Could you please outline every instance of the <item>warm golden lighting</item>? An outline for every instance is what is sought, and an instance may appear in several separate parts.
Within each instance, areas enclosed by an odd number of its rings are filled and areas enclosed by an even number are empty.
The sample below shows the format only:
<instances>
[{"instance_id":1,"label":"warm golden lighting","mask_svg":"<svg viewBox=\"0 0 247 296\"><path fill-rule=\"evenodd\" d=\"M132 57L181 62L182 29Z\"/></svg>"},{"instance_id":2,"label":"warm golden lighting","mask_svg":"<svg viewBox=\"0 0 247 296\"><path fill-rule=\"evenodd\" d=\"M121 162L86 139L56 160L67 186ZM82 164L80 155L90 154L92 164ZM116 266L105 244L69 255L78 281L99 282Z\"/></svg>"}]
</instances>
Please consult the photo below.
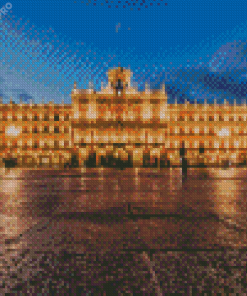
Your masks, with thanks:
<instances>
[{"instance_id":1,"label":"warm golden lighting","mask_svg":"<svg viewBox=\"0 0 247 296\"><path fill-rule=\"evenodd\" d=\"M71 153L77 154L80 166L91 153L96 153L96 163L101 163L100 157L104 151L98 149L103 142L111 156L114 146L121 146L127 161L129 156L134 156L135 165L142 165L144 154L153 153L153 147L158 147L156 156L159 160L161 156L170 160L170 165L180 165L180 143L185 142L186 156L189 164L199 164L203 158L206 165L211 162L224 164L224 160L231 160L232 164L243 163L246 159L247 139L247 129L245 125L247 110L246 105L223 108L216 104L192 104L186 101L185 104L178 104L175 97L175 104L168 104L166 91L164 86L159 92L151 90L146 83L144 92L140 92L131 86L131 71L120 67L109 71L108 86L100 92L95 91L92 84L88 90L78 90L75 83L72 93L72 104L55 105L51 101L47 107L44 103L29 109L23 108L23 105L6 104L6 109L0 110L0 135L6 133L0 140L0 148L4 148L6 155L10 158L18 158L18 165L31 163L43 165L42 157L47 148L51 149L50 156L46 160L49 165L66 162L70 162ZM165 164L166 160L157 163L157 166ZM79 151L82 147L85 151L81 155ZM119 94L117 85L121 85L121 90ZM62 157L58 159L57 149ZM123 145L113 145L118 143Z\"/></svg>"},{"instance_id":2,"label":"warm golden lighting","mask_svg":"<svg viewBox=\"0 0 247 296\"><path fill-rule=\"evenodd\" d=\"M223 128L219 131L218 135L222 137L229 137L230 136L230 132L228 128Z\"/></svg>"},{"instance_id":3,"label":"warm golden lighting","mask_svg":"<svg viewBox=\"0 0 247 296\"><path fill-rule=\"evenodd\" d=\"M96 107L95 105L91 106L93 105L89 105L89 108L87 114L87 118L90 119L96 119L97 117Z\"/></svg>"},{"instance_id":4,"label":"warm golden lighting","mask_svg":"<svg viewBox=\"0 0 247 296\"><path fill-rule=\"evenodd\" d=\"M78 111L74 113L74 117L75 119L79 119L79 111Z\"/></svg>"},{"instance_id":5,"label":"warm golden lighting","mask_svg":"<svg viewBox=\"0 0 247 296\"><path fill-rule=\"evenodd\" d=\"M9 136L15 136L15 137L19 135L20 133L20 128L16 128L15 126L9 126L7 129L6 134Z\"/></svg>"}]
</instances>

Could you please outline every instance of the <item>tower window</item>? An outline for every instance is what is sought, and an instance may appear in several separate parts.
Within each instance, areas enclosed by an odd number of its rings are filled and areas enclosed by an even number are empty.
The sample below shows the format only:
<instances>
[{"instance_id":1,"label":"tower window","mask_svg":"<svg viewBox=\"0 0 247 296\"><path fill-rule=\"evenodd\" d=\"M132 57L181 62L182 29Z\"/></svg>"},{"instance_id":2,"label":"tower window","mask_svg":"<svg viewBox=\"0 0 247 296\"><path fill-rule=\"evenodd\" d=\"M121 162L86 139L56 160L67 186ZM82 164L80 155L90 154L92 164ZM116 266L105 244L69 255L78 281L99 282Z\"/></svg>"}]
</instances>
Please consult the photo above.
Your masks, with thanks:
<instances>
[{"instance_id":1,"label":"tower window","mask_svg":"<svg viewBox=\"0 0 247 296\"><path fill-rule=\"evenodd\" d=\"M59 121L59 115L57 114L55 115L54 116L54 121Z\"/></svg>"}]
</instances>

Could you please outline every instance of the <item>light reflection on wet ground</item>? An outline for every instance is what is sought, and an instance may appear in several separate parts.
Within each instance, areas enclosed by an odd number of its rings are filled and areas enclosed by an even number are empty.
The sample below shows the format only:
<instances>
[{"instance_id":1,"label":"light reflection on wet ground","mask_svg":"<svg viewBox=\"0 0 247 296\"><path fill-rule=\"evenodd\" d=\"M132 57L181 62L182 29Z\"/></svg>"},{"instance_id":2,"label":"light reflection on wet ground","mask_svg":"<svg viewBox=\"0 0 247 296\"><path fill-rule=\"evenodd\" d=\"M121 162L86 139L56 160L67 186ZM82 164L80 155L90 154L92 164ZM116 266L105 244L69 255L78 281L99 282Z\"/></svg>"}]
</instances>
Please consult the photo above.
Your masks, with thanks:
<instances>
[{"instance_id":1,"label":"light reflection on wet ground","mask_svg":"<svg viewBox=\"0 0 247 296\"><path fill-rule=\"evenodd\" d=\"M86 214L88 220L91 213L106 216L103 220L107 220L107 216L111 215L132 221L128 215L132 214L141 229L142 225L152 224L148 215L164 215L160 217L152 217L152 219L161 219L165 221L157 223L163 229L167 227L172 230L174 235L186 237L186 231L183 226L187 223L187 227L193 227L195 232L199 232L206 218L206 225L212 224L209 228L217 229L220 219L226 219L246 230L246 199L247 187L246 183L247 173L246 169L231 169L227 170L215 169L189 169L186 179L182 179L181 169L129 169L123 171L111 169L87 169L68 171L31 171L14 169L2 175L0 180L1 196L1 237L11 238L27 230L41 219L48 218L56 220L68 217L66 223L70 223L72 229L73 219L82 219ZM172 215L174 219L181 220L181 226L177 223L171 224L168 215ZM218 237L212 233L212 239L207 238L208 242ZM92 215L91 220L95 222L100 221ZM197 220L198 229L192 225ZM169 240L170 233L165 240Z\"/></svg>"},{"instance_id":2,"label":"light reflection on wet ground","mask_svg":"<svg viewBox=\"0 0 247 296\"><path fill-rule=\"evenodd\" d=\"M246 232L246 216L247 170L242 168L234 169L189 169L186 178L182 178L181 169L128 169L124 170L108 169L85 169L67 171L45 170L34 171L15 169L0 172L0 184L1 208L0 229L2 249L6 248L6 242L10 241L15 254L19 254L28 249L34 252L42 252L49 251L58 253L65 250L79 254L92 251L104 253L119 252L123 250L159 250L188 248L189 249L205 249L212 250L221 247L233 247L238 248L247 246Z\"/></svg>"}]
</instances>

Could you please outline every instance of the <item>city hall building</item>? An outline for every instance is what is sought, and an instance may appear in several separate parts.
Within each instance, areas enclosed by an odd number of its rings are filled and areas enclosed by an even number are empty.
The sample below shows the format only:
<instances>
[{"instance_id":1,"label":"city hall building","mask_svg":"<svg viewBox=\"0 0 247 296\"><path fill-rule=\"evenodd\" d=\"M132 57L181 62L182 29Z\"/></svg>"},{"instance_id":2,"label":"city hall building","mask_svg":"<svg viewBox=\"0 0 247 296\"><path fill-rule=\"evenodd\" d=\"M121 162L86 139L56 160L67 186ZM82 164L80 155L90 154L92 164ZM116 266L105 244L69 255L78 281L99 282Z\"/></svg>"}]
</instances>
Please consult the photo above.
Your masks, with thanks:
<instances>
[{"instance_id":1,"label":"city hall building","mask_svg":"<svg viewBox=\"0 0 247 296\"><path fill-rule=\"evenodd\" d=\"M7 104L0 104L0 158L2 167L12 160L16 162L17 167L41 167L62 168L68 166L112 166L122 164L136 167L155 166L159 167L180 165L182 157L186 158L189 165L203 164L207 165L222 164L227 160L234 164L244 163L246 159L246 151L247 127L246 122L247 110L246 105L229 105L225 99L224 105L202 103L204 104L191 104L187 102L183 104L168 104L164 85L159 91L151 91L146 84L145 91L139 92L131 86L131 71L120 67L108 71L108 86L97 93L90 84L89 89L83 90L77 89L76 82L71 94L72 104L55 104L51 102L47 104L16 104L11 101Z\"/></svg>"}]
</instances>

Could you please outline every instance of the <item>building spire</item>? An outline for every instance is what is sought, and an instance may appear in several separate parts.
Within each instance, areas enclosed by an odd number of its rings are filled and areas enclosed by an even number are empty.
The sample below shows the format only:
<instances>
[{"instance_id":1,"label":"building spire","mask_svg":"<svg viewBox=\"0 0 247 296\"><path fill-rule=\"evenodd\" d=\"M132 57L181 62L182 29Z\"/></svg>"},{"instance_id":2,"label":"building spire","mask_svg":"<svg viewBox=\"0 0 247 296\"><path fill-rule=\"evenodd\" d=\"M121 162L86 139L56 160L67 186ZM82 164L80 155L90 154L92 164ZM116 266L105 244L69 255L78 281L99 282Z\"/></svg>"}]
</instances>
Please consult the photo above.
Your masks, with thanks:
<instances>
[{"instance_id":1,"label":"building spire","mask_svg":"<svg viewBox=\"0 0 247 296\"><path fill-rule=\"evenodd\" d=\"M94 87L93 81L91 80L90 79L89 85L89 89L93 89Z\"/></svg>"},{"instance_id":2,"label":"building spire","mask_svg":"<svg viewBox=\"0 0 247 296\"><path fill-rule=\"evenodd\" d=\"M145 86L145 93L150 93L151 92L150 87L150 86L146 81Z\"/></svg>"},{"instance_id":3,"label":"building spire","mask_svg":"<svg viewBox=\"0 0 247 296\"><path fill-rule=\"evenodd\" d=\"M75 80L74 85L74 89L77 89L77 84Z\"/></svg>"},{"instance_id":4,"label":"building spire","mask_svg":"<svg viewBox=\"0 0 247 296\"><path fill-rule=\"evenodd\" d=\"M166 94L165 84L163 82L162 86L161 91L162 94Z\"/></svg>"}]
</instances>

